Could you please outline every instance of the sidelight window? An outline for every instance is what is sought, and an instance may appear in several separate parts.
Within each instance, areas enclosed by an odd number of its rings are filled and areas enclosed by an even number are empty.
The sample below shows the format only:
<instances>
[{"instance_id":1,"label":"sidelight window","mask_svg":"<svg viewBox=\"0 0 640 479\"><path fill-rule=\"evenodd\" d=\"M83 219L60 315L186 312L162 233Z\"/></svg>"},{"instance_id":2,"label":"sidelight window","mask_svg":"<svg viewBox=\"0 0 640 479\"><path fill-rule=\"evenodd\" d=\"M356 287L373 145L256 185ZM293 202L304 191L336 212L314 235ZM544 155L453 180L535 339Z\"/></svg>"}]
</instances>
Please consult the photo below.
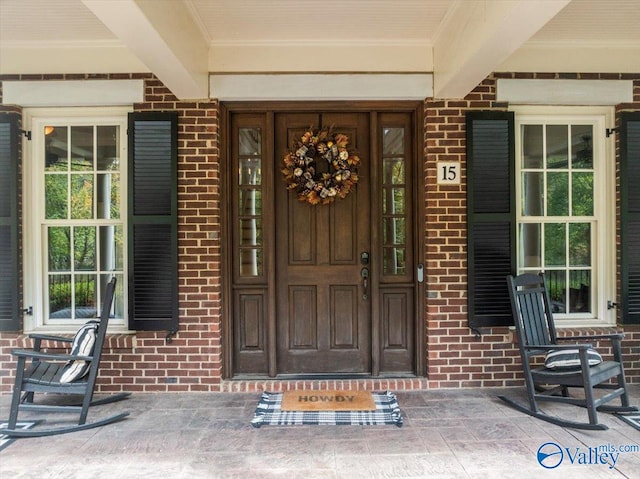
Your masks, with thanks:
<instances>
[{"instance_id":1,"label":"sidelight window","mask_svg":"<svg viewBox=\"0 0 640 479\"><path fill-rule=\"evenodd\" d=\"M407 271L407 260L406 256L407 248L407 200L405 132L405 128L394 128L383 128L382 145L382 170L383 174L382 191L383 271L383 275L405 275Z\"/></svg>"},{"instance_id":2,"label":"sidelight window","mask_svg":"<svg viewBox=\"0 0 640 479\"><path fill-rule=\"evenodd\" d=\"M238 183L239 207L238 216L239 277L252 277L263 276L263 263L264 245L263 240L262 173L262 131L258 128L238 128Z\"/></svg>"}]
</instances>

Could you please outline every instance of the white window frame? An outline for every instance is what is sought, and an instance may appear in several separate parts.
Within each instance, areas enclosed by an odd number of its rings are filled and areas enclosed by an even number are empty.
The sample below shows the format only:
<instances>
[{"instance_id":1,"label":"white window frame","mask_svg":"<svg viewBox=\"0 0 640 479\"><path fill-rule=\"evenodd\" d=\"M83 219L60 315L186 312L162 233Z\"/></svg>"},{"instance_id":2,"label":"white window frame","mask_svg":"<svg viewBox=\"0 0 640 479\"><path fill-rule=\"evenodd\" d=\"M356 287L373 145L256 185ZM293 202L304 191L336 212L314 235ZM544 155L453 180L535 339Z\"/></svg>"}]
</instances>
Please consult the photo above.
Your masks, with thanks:
<instances>
[{"instance_id":1,"label":"white window frame","mask_svg":"<svg viewBox=\"0 0 640 479\"><path fill-rule=\"evenodd\" d=\"M521 131L524 124L593 124L593 133L592 146L594 154L594 197L598 199L594 203L594 221L596 231L592 231L592 246L593 268L592 286L593 308L592 314L553 314L558 327L601 327L616 325L616 310L608 308L608 301L614 302L616 295L616 264L615 181L615 137L606 138L606 129L614 127L614 107L517 106L511 108L515 115L516 163L515 167L516 201L517 245L520 245L520 224L523 222L521 212L522 187L521 183L522 145ZM522 266L518 263L518 273L522 272ZM518 262L521 257L518 251Z\"/></svg>"},{"instance_id":2,"label":"white window frame","mask_svg":"<svg viewBox=\"0 0 640 479\"><path fill-rule=\"evenodd\" d=\"M44 126L54 124L93 125L118 125L121 130L120 156L123 160L120 173L121 189L121 213L125 234L127 229L127 129L128 113L133 110L129 107L112 107L94 108L81 107L77 108L30 108L23 111L23 128L31 131L31 141L23 141L23 246L24 306L32 308L33 313L24 317L24 332L75 333L78 327L78 320L67 323L46 324L44 316L46 294L45 290L46 268L44 253L46 249L42 232L42 219L44 215L44 134ZM124 245L124 269L122 289L124 293L124 317L110 319L109 331L115 333L126 333L128 324L126 314L128 310L127 299L126 273L127 269L126 252L127 242L125 238Z\"/></svg>"}]
</instances>

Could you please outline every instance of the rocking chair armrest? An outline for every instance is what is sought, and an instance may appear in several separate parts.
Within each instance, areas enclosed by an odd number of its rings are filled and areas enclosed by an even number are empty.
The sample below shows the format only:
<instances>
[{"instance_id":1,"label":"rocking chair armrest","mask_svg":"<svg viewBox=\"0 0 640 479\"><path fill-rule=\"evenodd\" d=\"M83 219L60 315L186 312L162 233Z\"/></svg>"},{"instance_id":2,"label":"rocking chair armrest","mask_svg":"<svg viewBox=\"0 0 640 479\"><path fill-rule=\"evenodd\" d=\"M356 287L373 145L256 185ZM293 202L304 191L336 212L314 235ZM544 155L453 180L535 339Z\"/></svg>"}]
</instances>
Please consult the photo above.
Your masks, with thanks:
<instances>
[{"instance_id":1,"label":"rocking chair armrest","mask_svg":"<svg viewBox=\"0 0 640 479\"><path fill-rule=\"evenodd\" d=\"M31 339L53 341L63 342L70 343L73 341L73 337L65 337L49 335L34 333L36 334L29 334L29 338Z\"/></svg>"},{"instance_id":2,"label":"rocking chair armrest","mask_svg":"<svg viewBox=\"0 0 640 479\"><path fill-rule=\"evenodd\" d=\"M556 350L583 349L587 350L593 347L591 344L581 343L582 344L559 345L555 344L551 345L532 345L524 346L523 349L532 350L546 350L544 351L552 350Z\"/></svg>"},{"instance_id":3,"label":"rocking chair armrest","mask_svg":"<svg viewBox=\"0 0 640 479\"><path fill-rule=\"evenodd\" d=\"M602 334L589 335L560 337L556 339L559 341L584 340L602 340L621 341L626 335L622 332L618 333Z\"/></svg>"},{"instance_id":4,"label":"rocking chair armrest","mask_svg":"<svg viewBox=\"0 0 640 479\"><path fill-rule=\"evenodd\" d=\"M89 361L93 360L93 356L73 355L68 354L46 353L32 350L16 349L11 351L11 354L19 358L32 359L57 360L60 361L67 361L78 360Z\"/></svg>"}]
</instances>

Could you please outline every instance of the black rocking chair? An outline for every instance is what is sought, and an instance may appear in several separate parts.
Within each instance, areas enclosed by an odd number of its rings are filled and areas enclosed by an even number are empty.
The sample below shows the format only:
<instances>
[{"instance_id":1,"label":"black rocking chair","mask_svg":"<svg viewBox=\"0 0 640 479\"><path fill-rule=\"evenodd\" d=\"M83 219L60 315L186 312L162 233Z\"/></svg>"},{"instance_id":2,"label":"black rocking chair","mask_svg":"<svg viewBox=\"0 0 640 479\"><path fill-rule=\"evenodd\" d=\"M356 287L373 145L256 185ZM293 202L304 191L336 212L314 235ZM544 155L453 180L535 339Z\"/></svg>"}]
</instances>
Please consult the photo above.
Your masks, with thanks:
<instances>
[{"instance_id":1,"label":"black rocking chair","mask_svg":"<svg viewBox=\"0 0 640 479\"><path fill-rule=\"evenodd\" d=\"M105 339L116 282L115 276L107 285L99 321L91 321L80 330L84 332L79 339L80 332L75 338L71 338L43 335L31 335L34 341L33 350L15 350L11 352L18 360L8 426L0 430L0 434L12 437L37 437L79 431L104 425L121 420L130 414L125 412L90 423L86 422L90 406L101 405L127 398L131 393L121 393L93 401L94 388L98 374L102 350ZM23 429L17 428L19 411L27 411L75 413L80 414L78 423L66 427ZM34 404L34 393L48 393L83 396L81 405L52 404ZM56 354L41 351L43 341L70 342L72 349L70 354Z\"/></svg>"},{"instance_id":2,"label":"black rocking chair","mask_svg":"<svg viewBox=\"0 0 640 479\"><path fill-rule=\"evenodd\" d=\"M529 403L528 407L505 396L499 398L519 411L560 426L583 429L604 430L607 426L598 422L597 411L624 413L638 411L637 407L630 406L622 362L621 345L623 333L557 338L552 314L550 298L543 273L507 277L513 313L517 334ZM539 410L538 401L550 401L578 405L587 409L589 422L577 422L549 415ZM603 361L588 341L605 340L610 341L613 353L613 361ZM585 397L570 397L568 388L582 388ZM546 355L546 364L532 364L532 358ZM621 406L603 405L616 398L620 398ZM605 389L608 393L596 396L595 389ZM561 341L573 341L573 344L557 344ZM552 356L555 360L555 365L550 362Z\"/></svg>"}]
</instances>

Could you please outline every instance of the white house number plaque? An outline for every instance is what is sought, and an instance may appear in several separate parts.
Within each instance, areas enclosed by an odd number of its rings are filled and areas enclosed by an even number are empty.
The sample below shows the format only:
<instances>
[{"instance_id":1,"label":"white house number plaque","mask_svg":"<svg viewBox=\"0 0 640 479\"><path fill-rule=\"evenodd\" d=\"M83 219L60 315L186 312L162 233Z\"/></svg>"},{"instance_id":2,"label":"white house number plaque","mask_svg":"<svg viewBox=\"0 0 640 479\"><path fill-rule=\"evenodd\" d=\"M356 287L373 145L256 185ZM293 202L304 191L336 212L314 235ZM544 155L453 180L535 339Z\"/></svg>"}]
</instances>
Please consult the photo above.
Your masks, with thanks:
<instances>
[{"instance_id":1,"label":"white house number plaque","mask_svg":"<svg viewBox=\"0 0 640 479\"><path fill-rule=\"evenodd\" d=\"M460 184L460 162L438 162L437 171L437 180L438 184L445 185L456 185Z\"/></svg>"}]
</instances>

